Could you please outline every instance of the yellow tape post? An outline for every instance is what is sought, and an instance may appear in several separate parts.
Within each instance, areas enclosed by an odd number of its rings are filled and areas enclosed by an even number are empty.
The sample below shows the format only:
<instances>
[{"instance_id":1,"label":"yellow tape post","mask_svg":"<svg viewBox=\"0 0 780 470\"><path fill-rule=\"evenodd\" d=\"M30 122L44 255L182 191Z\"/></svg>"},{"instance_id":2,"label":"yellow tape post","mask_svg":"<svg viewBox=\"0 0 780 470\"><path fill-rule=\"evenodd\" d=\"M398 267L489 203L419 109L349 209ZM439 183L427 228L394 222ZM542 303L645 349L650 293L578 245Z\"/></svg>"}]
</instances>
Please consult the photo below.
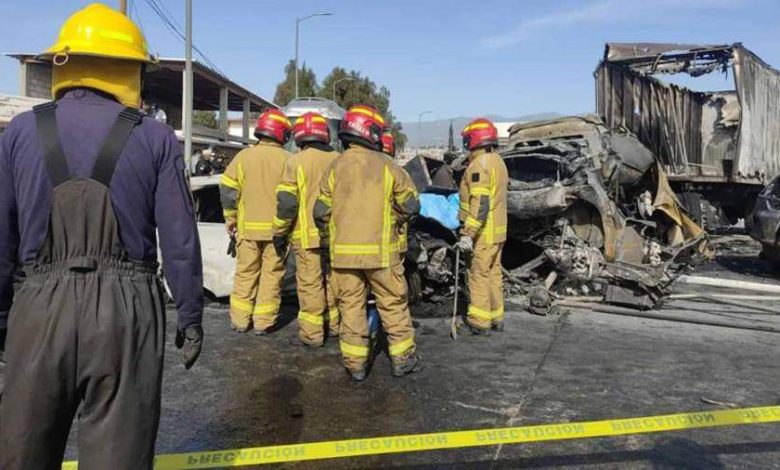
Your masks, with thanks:
<instances>
[{"instance_id":1,"label":"yellow tape post","mask_svg":"<svg viewBox=\"0 0 780 470\"><path fill-rule=\"evenodd\" d=\"M484 446L578 439L698 429L726 426L780 422L780 406L761 407L685 413L599 421L581 422L418 434L260 447L214 451L161 455L156 457L154 469L160 470L215 468L352 457ZM62 469L77 470L77 462L65 462Z\"/></svg>"}]
</instances>

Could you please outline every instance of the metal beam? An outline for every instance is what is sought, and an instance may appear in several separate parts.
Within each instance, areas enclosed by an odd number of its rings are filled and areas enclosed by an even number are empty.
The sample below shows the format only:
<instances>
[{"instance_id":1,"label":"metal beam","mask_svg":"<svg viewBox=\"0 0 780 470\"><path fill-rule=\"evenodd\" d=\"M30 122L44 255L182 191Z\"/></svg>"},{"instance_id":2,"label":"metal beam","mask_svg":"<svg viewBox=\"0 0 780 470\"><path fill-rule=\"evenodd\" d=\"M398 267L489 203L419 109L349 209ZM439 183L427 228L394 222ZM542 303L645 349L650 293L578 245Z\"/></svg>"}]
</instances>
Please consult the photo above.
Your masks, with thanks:
<instances>
[{"instance_id":1,"label":"metal beam","mask_svg":"<svg viewBox=\"0 0 780 470\"><path fill-rule=\"evenodd\" d=\"M204 66L197 61L193 61L192 65L197 75L221 87L225 87L233 94L242 97L249 97L255 105L261 108L268 108L266 107L278 108L278 105L255 94L238 84L227 79L221 75ZM160 63L161 67L172 70L184 70L181 60L167 60L163 59Z\"/></svg>"},{"instance_id":2,"label":"metal beam","mask_svg":"<svg viewBox=\"0 0 780 470\"><path fill-rule=\"evenodd\" d=\"M228 133L228 96L229 92L227 88L223 87L220 89L219 102L220 106L218 120L219 128L223 133Z\"/></svg>"},{"instance_id":3,"label":"metal beam","mask_svg":"<svg viewBox=\"0 0 780 470\"><path fill-rule=\"evenodd\" d=\"M193 86L194 84L192 62L192 0L186 0L185 30L185 62L183 104L183 118L184 142L184 155L187 171L192 167L191 163L192 157L192 133L193 103Z\"/></svg>"},{"instance_id":4,"label":"metal beam","mask_svg":"<svg viewBox=\"0 0 780 470\"><path fill-rule=\"evenodd\" d=\"M248 140L250 137L250 121L251 103L248 97L243 99L242 122L242 134L243 138Z\"/></svg>"},{"instance_id":5,"label":"metal beam","mask_svg":"<svg viewBox=\"0 0 780 470\"><path fill-rule=\"evenodd\" d=\"M198 125L193 125L193 134L202 137L206 137L218 140L230 142L237 142L245 144L251 143L250 139L228 134L228 133Z\"/></svg>"}]
</instances>

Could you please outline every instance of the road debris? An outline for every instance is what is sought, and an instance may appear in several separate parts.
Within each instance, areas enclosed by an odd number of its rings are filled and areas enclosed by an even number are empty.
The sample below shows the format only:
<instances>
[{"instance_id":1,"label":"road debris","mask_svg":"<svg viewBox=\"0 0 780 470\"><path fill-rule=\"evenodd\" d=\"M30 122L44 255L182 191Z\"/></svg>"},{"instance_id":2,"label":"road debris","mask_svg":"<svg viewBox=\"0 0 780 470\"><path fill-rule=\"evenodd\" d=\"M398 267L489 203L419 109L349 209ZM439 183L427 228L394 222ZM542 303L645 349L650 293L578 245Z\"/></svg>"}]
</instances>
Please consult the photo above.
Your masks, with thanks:
<instances>
[{"instance_id":1,"label":"road debris","mask_svg":"<svg viewBox=\"0 0 780 470\"><path fill-rule=\"evenodd\" d=\"M718 278L714 277L698 276L684 275L679 277L678 281L683 284L703 286L723 288L728 288L773 294L780 294L780 285L755 282L731 279Z\"/></svg>"}]
</instances>

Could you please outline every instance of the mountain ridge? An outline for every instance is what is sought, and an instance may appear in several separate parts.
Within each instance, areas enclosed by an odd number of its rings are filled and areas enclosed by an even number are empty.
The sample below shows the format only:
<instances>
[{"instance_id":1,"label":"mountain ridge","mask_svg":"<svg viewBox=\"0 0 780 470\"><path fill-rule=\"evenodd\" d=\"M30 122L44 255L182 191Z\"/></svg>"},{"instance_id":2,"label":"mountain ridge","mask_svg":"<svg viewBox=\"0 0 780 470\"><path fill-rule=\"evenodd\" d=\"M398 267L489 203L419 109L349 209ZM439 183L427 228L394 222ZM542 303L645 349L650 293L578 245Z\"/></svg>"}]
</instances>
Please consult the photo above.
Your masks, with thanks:
<instances>
[{"instance_id":1,"label":"mountain ridge","mask_svg":"<svg viewBox=\"0 0 780 470\"><path fill-rule=\"evenodd\" d=\"M423 121L418 131L418 122L402 122L403 130L407 137L407 147L432 146L447 146L449 127L452 122L455 139L455 144L459 146L459 134L461 129L475 117L467 117L460 116L451 118ZM495 122L517 122L550 119L562 116L558 113L552 112L530 114L516 117L508 117L496 114L488 114L483 116Z\"/></svg>"}]
</instances>

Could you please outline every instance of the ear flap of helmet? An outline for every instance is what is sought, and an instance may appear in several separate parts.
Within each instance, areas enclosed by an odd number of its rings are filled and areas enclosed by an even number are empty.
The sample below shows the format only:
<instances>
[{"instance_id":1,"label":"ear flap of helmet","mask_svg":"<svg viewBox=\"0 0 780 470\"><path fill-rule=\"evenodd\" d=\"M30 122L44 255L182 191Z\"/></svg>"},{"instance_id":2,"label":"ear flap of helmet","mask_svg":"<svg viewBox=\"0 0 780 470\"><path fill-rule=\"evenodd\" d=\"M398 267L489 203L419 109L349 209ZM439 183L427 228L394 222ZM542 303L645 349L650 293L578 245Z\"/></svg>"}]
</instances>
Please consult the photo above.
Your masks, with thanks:
<instances>
[{"instance_id":1,"label":"ear flap of helmet","mask_svg":"<svg viewBox=\"0 0 780 470\"><path fill-rule=\"evenodd\" d=\"M382 140L383 128L377 124L373 123L369 126L370 137L373 142L378 145L378 148L381 152L382 146Z\"/></svg>"},{"instance_id":2,"label":"ear flap of helmet","mask_svg":"<svg viewBox=\"0 0 780 470\"><path fill-rule=\"evenodd\" d=\"M462 139L463 143L463 148L466 150L470 150L471 138L470 134L465 134Z\"/></svg>"}]
</instances>

